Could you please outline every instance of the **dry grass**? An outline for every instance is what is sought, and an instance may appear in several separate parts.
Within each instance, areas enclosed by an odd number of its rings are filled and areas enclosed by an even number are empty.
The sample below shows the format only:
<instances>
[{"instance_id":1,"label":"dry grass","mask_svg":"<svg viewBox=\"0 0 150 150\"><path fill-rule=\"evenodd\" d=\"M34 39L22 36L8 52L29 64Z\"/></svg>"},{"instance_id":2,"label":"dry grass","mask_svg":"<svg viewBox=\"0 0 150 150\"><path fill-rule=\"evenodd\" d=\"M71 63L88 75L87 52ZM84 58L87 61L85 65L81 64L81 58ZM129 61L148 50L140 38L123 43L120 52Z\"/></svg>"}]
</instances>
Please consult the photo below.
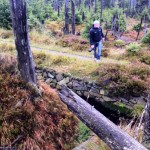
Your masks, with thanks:
<instances>
[{"instance_id":1,"label":"dry grass","mask_svg":"<svg viewBox=\"0 0 150 150\"><path fill-rule=\"evenodd\" d=\"M16 49L15 48L14 44L8 43L0 43L0 52L12 52Z\"/></svg>"},{"instance_id":2,"label":"dry grass","mask_svg":"<svg viewBox=\"0 0 150 150\"><path fill-rule=\"evenodd\" d=\"M30 35L30 38L31 42L38 44L40 44L49 45L53 43L53 41L51 39L51 33L47 33L47 32L43 30L43 31L40 32L42 33L35 31L37 30L32 30L29 35Z\"/></svg>"},{"instance_id":3,"label":"dry grass","mask_svg":"<svg viewBox=\"0 0 150 150\"><path fill-rule=\"evenodd\" d=\"M13 37L13 32L9 30L7 30L0 28L0 37L4 39L7 39Z\"/></svg>"},{"instance_id":4,"label":"dry grass","mask_svg":"<svg viewBox=\"0 0 150 150\"><path fill-rule=\"evenodd\" d=\"M0 58L0 98L1 96L0 103L0 146L7 147L17 147L18 150L32 149L41 150L56 150L60 149L65 150L71 150L74 146L74 141L77 131L77 120L70 111L69 112L65 105L63 105L55 91L53 90L47 85L43 83L39 83L40 88L42 92L42 96L35 99L34 91L30 90L29 86L21 80L19 76L16 75L16 62L12 58L8 58L4 56ZM16 140L15 144L12 143Z\"/></svg>"}]
</instances>

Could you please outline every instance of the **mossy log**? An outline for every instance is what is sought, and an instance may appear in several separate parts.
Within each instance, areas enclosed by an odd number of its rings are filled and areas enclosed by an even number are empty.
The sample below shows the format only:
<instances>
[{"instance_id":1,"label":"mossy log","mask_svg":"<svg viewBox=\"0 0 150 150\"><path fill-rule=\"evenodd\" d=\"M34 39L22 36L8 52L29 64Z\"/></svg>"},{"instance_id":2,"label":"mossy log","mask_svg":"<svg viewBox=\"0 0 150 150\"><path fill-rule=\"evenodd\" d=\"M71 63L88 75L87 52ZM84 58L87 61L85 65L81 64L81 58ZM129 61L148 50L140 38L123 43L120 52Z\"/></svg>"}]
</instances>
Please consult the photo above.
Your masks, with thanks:
<instances>
[{"instance_id":1,"label":"mossy log","mask_svg":"<svg viewBox=\"0 0 150 150\"><path fill-rule=\"evenodd\" d=\"M82 121L101 139L113 150L147 150L146 148L131 137L108 119L103 115L99 112L93 107L81 98L68 88L64 87L60 92L59 95L61 99L76 116Z\"/></svg>"}]
</instances>

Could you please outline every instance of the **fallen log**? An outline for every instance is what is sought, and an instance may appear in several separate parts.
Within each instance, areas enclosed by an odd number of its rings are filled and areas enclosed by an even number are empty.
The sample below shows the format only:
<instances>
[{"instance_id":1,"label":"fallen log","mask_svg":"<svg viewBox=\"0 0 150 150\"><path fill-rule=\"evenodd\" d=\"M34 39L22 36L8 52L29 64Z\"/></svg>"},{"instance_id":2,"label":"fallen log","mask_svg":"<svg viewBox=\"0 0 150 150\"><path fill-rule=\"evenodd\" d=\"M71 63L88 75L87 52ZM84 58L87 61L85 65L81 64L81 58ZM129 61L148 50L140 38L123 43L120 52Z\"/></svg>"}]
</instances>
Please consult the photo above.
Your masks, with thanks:
<instances>
[{"instance_id":1,"label":"fallen log","mask_svg":"<svg viewBox=\"0 0 150 150\"><path fill-rule=\"evenodd\" d=\"M61 91L60 90L59 95L61 99L76 116L84 123L102 140L113 150L147 150L146 148L137 141L131 137L117 126L108 119L80 97L74 93L74 92L69 89L65 87L63 87Z\"/></svg>"}]
</instances>

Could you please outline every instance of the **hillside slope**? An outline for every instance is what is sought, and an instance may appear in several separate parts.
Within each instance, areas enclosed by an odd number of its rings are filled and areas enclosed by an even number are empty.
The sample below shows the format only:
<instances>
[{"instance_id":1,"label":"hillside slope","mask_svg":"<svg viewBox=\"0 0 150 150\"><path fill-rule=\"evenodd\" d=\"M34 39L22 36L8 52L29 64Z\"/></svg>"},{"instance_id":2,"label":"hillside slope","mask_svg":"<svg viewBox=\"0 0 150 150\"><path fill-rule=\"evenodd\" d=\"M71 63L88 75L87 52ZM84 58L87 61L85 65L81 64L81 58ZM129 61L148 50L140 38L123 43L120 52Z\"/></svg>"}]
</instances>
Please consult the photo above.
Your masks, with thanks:
<instances>
[{"instance_id":1,"label":"hillside slope","mask_svg":"<svg viewBox=\"0 0 150 150\"><path fill-rule=\"evenodd\" d=\"M51 89L47 85L43 83L39 83L40 88L42 92L42 96L35 99L34 91L30 90L29 86L21 80L17 74L16 67L16 62L9 58L4 57L0 57L0 118L0 147L15 147L18 149L23 150L27 149L30 150L34 149L39 150L71 150L74 146L74 141L77 131L77 124L78 124L77 120L72 113L69 112L66 107L59 99L55 91ZM7 63L5 62L7 58Z\"/></svg>"}]
</instances>

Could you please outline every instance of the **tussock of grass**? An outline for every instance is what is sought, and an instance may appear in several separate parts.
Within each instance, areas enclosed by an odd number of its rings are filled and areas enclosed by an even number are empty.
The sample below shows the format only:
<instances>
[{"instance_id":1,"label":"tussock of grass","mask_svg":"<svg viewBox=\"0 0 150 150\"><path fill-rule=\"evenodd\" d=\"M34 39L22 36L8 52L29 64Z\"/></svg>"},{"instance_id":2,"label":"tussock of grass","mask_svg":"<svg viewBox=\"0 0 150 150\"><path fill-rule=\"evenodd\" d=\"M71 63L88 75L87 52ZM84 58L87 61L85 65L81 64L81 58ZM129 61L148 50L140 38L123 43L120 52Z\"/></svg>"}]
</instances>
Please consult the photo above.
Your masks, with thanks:
<instances>
[{"instance_id":1,"label":"tussock of grass","mask_svg":"<svg viewBox=\"0 0 150 150\"><path fill-rule=\"evenodd\" d=\"M0 52L11 52L15 50L15 48L14 44L6 43L0 43Z\"/></svg>"},{"instance_id":2,"label":"tussock of grass","mask_svg":"<svg viewBox=\"0 0 150 150\"><path fill-rule=\"evenodd\" d=\"M0 28L0 37L4 39L7 39L13 36L13 32L9 30L7 30Z\"/></svg>"},{"instance_id":3,"label":"tussock of grass","mask_svg":"<svg viewBox=\"0 0 150 150\"><path fill-rule=\"evenodd\" d=\"M48 45L52 44L53 41L51 39L51 33L47 31L47 32L43 30L42 32L41 30L41 33L35 30L32 30L29 35L30 37L31 42L39 44L43 44Z\"/></svg>"},{"instance_id":4,"label":"tussock of grass","mask_svg":"<svg viewBox=\"0 0 150 150\"><path fill-rule=\"evenodd\" d=\"M96 73L99 78L98 82L105 85L110 91L111 95L116 96L123 96L127 98L131 96L133 96L137 97L147 93L148 85L148 84L150 80L150 67L144 64L140 63L135 63L125 66L108 64L104 66L100 65L102 66L94 72Z\"/></svg>"},{"instance_id":5,"label":"tussock of grass","mask_svg":"<svg viewBox=\"0 0 150 150\"><path fill-rule=\"evenodd\" d=\"M49 88L49 86L43 83L39 83L40 88L42 92L42 96L36 99L35 99L33 91L29 89L28 85L20 79L19 75L16 75L15 64L15 60L14 63L10 60L6 63L3 56L0 60L0 98L0 142L0 146L5 147L13 146L20 150L28 149L45 150L50 150L48 149L55 150L62 149L69 150L74 147L74 141L77 131L76 129L77 121L73 114L68 111L65 105L62 104L60 100L55 91ZM18 138L20 139L14 145L10 145Z\"/></svg>"}]
</instances>

